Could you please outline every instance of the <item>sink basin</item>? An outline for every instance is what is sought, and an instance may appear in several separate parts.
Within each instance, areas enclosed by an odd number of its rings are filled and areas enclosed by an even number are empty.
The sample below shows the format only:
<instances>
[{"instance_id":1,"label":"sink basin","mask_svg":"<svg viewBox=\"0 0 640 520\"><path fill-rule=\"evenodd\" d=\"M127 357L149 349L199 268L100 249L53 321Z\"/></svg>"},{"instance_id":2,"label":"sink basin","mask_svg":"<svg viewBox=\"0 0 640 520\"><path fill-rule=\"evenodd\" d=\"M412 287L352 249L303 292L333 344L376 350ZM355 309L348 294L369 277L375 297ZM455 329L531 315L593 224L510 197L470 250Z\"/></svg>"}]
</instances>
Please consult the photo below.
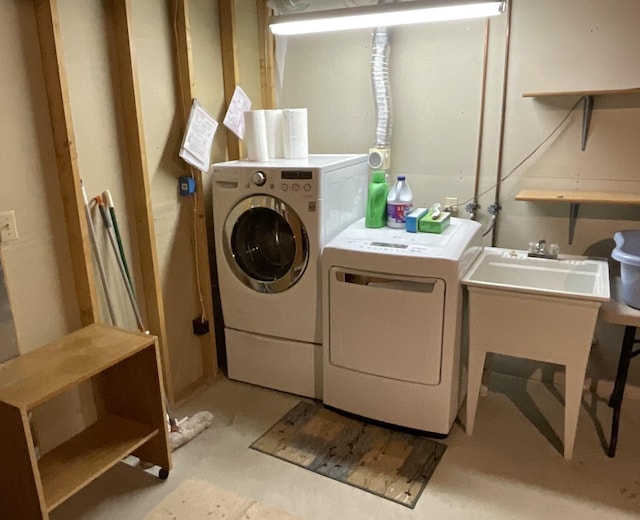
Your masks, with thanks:
<instances>
[{"instance_id":1,"label":"sink basin","mask_svg":"<svg viewBox=\"0 0 640 520\"><path fill-rule=\"evenodd\" d=\"M483 286L530 293L562 296L599 301L609 301L608 263L603 259L595 259L577 256L561 255L556 259L528 257L525 251L512 250L500 248L486 247L481 253L463 279L464 284L472 286Z\"/></svg>"}]
</instances>

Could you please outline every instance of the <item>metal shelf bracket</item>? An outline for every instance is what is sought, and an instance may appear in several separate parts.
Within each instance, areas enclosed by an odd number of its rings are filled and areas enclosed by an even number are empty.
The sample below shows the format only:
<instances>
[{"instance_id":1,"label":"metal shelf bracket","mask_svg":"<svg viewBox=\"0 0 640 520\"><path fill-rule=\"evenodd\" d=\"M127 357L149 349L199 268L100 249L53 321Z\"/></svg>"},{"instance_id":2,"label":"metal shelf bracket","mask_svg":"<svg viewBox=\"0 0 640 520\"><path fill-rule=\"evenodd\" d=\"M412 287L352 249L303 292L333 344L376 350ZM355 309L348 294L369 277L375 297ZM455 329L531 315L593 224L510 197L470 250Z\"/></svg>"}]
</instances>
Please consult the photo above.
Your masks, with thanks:
<instances>
[{"instance_id":1,"label":"metal shelf bracket","mask_svg":"<svg viewBox=\"0 0 640 520\"><path fill-rule=\"evenodd\" d=\"M570 245L572 244L574 235L576 222L578 217L579 208L580 204L578 203L571 203L570 206L569 225L569 229L568 244Z\"/></svg>"},{"instance_id":2,"label":"metal shelf bracket","mask_svg":"<svg viewBox=\"0 0 640 520\"><path fill-rule=\"evenodd\" d=\"M591 120L592 112L594 105L594 96L590 95L583 96L583 115L582 132L581 147L582 151L585 151L589 128Z\"/></svg>"}]
</instances>

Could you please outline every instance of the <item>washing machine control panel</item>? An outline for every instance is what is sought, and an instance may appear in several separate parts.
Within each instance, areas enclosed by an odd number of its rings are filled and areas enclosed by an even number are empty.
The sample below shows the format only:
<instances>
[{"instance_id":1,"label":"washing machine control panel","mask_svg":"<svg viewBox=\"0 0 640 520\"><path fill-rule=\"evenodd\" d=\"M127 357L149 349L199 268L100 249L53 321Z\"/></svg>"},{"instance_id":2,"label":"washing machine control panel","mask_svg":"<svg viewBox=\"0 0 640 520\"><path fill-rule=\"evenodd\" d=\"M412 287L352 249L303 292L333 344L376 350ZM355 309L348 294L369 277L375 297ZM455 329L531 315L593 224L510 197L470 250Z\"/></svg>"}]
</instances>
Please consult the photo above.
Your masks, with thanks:
<instances>
[{"instance_id":1,"label":"washing machine control panel","mask_svg":"<svg viewBox=\"0 0 640 520\"><path fill-rule=\"evenodd\" d=\"M313 170L289 170L264 168L264 170L256 170L249 173L249 177L246 182L245 188L249 190L256 187L264 187L265 189L279 191L283 193L292 193L307 196L313 196L316 180Z\"/></svg>"},{"instance_id":2,"label":"washing machine control panel","mask_svg":"<svg viewBox=\"0 0 640 520\"><path fill-rule=\"evenodd\" d=\"M280 188L284 193L290 190L293 192L309 192L312 190L313 172L310 170L280 170Z\"/></svg>"}]
</instances>

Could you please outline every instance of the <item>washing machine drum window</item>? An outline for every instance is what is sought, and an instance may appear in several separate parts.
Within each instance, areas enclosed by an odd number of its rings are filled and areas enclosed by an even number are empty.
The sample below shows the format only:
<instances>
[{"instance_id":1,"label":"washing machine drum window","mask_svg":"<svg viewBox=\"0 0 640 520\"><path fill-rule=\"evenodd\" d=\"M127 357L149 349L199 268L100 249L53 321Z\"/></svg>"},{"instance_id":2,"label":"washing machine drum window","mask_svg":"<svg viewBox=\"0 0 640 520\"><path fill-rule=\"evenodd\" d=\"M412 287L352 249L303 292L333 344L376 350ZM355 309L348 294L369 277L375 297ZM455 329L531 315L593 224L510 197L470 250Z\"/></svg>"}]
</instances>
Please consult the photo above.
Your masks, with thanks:
<instances>
[{"instance_id":1,"label":"washing machine drum window","mask_svg":"<svg viewBox=\"0 0 640 520\"><path fill-rule=\"evenodd\" d=\"M259 292L270 293L282 292L295 284L303 274L308 262L308 238L301 220L295 211L281 200L270 196L255 196L241 201L228 216L224 236L225 253L229 265L238 279L249 287Z\"/></svg>"}]
</instances>

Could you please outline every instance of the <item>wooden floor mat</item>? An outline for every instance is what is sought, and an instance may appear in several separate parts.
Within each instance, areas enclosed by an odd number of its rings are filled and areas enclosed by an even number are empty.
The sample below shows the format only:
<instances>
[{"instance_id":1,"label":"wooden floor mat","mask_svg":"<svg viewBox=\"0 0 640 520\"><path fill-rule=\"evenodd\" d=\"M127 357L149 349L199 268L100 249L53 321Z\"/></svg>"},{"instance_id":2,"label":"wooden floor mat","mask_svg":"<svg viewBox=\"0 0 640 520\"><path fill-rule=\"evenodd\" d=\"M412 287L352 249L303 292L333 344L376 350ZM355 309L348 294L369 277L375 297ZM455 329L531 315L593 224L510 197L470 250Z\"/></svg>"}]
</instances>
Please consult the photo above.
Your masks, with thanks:
<instances>
[{"instance_id":1,"label":"wooden floor mat","mask_svg":"<svg viewBox=\"0 0 640 520\"><path fill-rule=\"evenodd\" d=\"M223 489L218 488L203 480L187 480L182 483L144 518L144 520L253 520L297 520L296 518L283 511Z\"/></svg>"},{"instance_id":2,"label":"wooden floor mat","mask_svg":"<svg viewBox=\"0 0 640 520\"><path fill-rule=\"evenodd\" d=\"M254 449L300 466L306 469L348 484L396 502L408 507L413 508L446 450L445 445L423 436L389 429L350 418L325 408L321 404L310 402L301 402L250 446Z\"/></svg>"}]
</instances>

